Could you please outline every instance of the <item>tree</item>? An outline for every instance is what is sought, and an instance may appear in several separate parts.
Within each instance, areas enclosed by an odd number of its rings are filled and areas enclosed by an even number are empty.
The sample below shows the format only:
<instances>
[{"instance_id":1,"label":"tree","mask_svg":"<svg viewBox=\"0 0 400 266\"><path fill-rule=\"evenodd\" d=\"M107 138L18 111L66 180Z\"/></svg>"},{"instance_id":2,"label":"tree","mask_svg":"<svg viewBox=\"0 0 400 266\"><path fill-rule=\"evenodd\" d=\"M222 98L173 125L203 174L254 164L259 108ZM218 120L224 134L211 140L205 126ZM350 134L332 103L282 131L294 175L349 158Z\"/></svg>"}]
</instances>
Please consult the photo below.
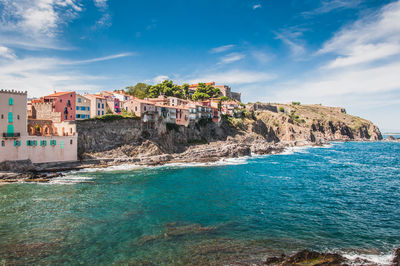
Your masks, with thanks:
<instances>
[{"instance_id":1,"label":"tree","mask_svg":"<svg viewBox=\"0 0 400 266\"><path fill-rule=\"evenodd\" d=\"M220 90L210 85L206 85L205 83L199 83L196 92L193 94L192 99L195 100L202 100L212 98L220 95Z\"/></svg>"},{"instance_id":2,"label":"tree","mask_svg":"<svg viewBox=\"0 0 400 266\"><path fill-rule=\"evenodd\" d=\"M189 98L189 89L190 85L186 83L184 83L181 87L183 91L183 94L186 99Z\"/></svg>"},{"instance_id":3,"label":"tree","mask_svg":"<svg viewBox=\"0 0 400 266\"><path fill-rule=\"evenodd\" d=\"M192 99L196 101L199 100L205 100L210 98L210 96L208 94L201 92L196 91L192 96Z\"/></svg>"},{"instance_id":4,"label":"tree","mask_svg":"<svg viewBox=\"0 0 400 266\"><path fill-rule=\"evenodd\" d=\"M126 93L133 96L138 98L143 99L147 96L147 93L148 85L144 83L138 83L134 86L132 86L126 87Z\"/></svg>"}]
</instances>

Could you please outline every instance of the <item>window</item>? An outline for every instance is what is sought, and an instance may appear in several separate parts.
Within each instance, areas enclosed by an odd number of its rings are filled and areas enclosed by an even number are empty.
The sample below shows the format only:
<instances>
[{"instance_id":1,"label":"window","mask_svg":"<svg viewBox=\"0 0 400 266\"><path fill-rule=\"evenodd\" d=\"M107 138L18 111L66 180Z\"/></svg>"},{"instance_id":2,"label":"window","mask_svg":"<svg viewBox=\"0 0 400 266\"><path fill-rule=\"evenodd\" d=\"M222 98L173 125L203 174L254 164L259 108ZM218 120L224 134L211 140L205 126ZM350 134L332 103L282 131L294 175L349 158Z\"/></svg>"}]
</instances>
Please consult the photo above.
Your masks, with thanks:
<instances>
[{"instance_id":1,"label":"window","mask_svg":"<svg viewBox=\"0 0 400 266\"><path fill-rule=\"evenodd\" d=\"M19 120L20 119L20 115L17 115L17 119Z\"/></svg>"},{"instance_id":2,"label":"window","mask_svg":"<svg viewBox=\"0 0 400 266\"><path fill-rule=\"evenodd\" d=\"M135 106L135 111L137 111L137 106Z\"/></svg>"},{"instance_id":3,"label":"window","mask_svg":"<svg viewBox=\"0 0 400 266\"><path fill-rule=\"evenodd\" d=\"M90 111L90 107L87 107L87 110Z\"/></svg>"},{"instance_id":4,"label":"window","mask_svg":"<svg viewBox=\"0 0 400 266\"><path fill-rule=\"evenodd\" d=\"M100 116L100 111L98 111L98 116Z\"/></svg>"},{"instance_id":5,"label":"window","mask_svg":"<svg viewBox=\"0 0 400 266\"><path fill-rule=\"evenodd\" d=\"M102 109L104 109L104 104L102 104Z\"/></svg>"},{"instance_id":6,"label":"window","mask_svg":"<svg viewBox=\"0 0 400 266\"><path fill-rule=\"evenodd\" d=\"M47 146L47 141L46 140L42 140L40 143L40 146Z\"/></svg>"},{"instance_id":7,"label":"window","mask_svg":"<svg viewBox=\"0 0 400 266\"><path fill-rule=\"evenodd\" d=\"M83 99L79 98L77 99L78 103L81 103L83 101L81 100Z\"/></svg>"},{"instance_id":8,"label":"window","mask_svg":"<svg viewBox=\"0 0 400 266\"><path fill-rule=\"evenodd\" d=\"M82 116L78 114L76 116L77 120L78 119Z\"/></svg>"},{"instance_id":9,"label":"window","mask_svg":"<svg viewBox=\"0 0 400 266\"><path fill-rule=\"evenodd\" d=\"M13 123L13 113L11 112L9 112L8 117L8 121L9 123Z\"/></svg>"},{"instance_id":10,"label":"window","mask_svg":"<svg viewBox=\"0 0 400 266\"><path fill-rule=\"evenodd\" d=\"M1 115L1 119L4 119L4 115L2 113Z\"/></svg>"},{"instance_id":11,"label":"window","mask_svg":"<svg viewBox=\"0 0 400 266\"><path fill-rule=\"evenodd\" d=\"M98 103L98 107L100 110L100 103Z\"/></svg>"},{"instance_id":12,"label":"window","mask_svg":"<svg viewBox=\"0 0 400 266\"><path fill-rule=\"evenodd\" d=\"M13 135L14 133L14 126L12 125L8 125L7 130L7 134L9 135Z\"/></svg>"},{"instance_id":13,"label":"window","mask_svg":"<svg viewBox=\"0 0 400 266\"><path fill-rule=\"evenodd\" d=\"M144 106L144 111L146 111L146 106Z\"/></svg>"},{"instance_id":14,"label":"window","mask_svg":"<svg viewBox=\"0 0 400 266\"><path fill-rule=\"evenodd\" d=\"M5 142L6 141L2 140L1 145L3 148L5 146Z\"/></svg>"},{"instance_id":15,"label":"window","mask_svg":"<svg viewBox=\"0 0 400 266\"><path fill-rule=\"evenodd\" d=\"M14 142L14 146L17 147L21 146L21 141L15 140Z\"/></svg>"},{"instance_id":16,"label":"window","mask_svg":"<svg viewBox=\"0 0 400 266\"><path fill-rule=\"evenodd\" d=\"M104 111L102 111L102 115L104 115Z\"/></svg>"},{"instance_id":17,"label":"window","mask_svg":"<svg viewBox=\"0 0 400 266\"><path fill-rule=\"evenodd\" d=\"M56 144L56 140L50 140L50 144L51 146L55 146Z\"/></svg>"},{"instance_id":18,"label":"window","mask_svg":"<svg viewBox=\"0 0 400 266\"><path fill-rule=\"evenodd\" d=\"M9 98L9 105L13 105L13 98Z\"/></svg>"},{"instance_id":19,"label":"window","mask_svg":"<svg viewBox=\"0 0 400 266\"><path fill-rule=\"evenodd\" d=\"M62 99L60 99L60 102L62 102Z\"/></svg>"},{"instance_id":20,"label":"window","mask_svg":"<svg viewBox=\"0 0 400 266\"><path fill-rule=\"evenodd\" d=\"M71 138L70 143L71 146L73 144L73 140Z\"/></svg>"},{"instance_id":21,"label":"window","mask_svg":"<svg viewBox=\"0 0 400 266\"><path fill-rule=\"evenodd\" d=\"M67 119L67 115L64 115L64 119L66 120Z\"/></svg>"},{"instance_id":22,"label":"window","mask_svg":"<svg viewBox=\"0 0 400 266\"><path fill-rule=\"evenodd\" d=\"M76 110L79 110L79 106L76 106Z\"/></svg>"},{"instance_id":23,"label":"window","mask_svg":"<svg viewBox=\"0 0 400 266\"><path fill-rule=\"evenodd\" d=\"M82 105L81 110L85 111L86 109L84 105L83 107Z\"/></svg>"},{"instance_id":24,"label":"window","mask_svg":"<svg viewBox=\"0 0 400 266\"><path fill-rule=\"evenodd\" d=\"M64 142L62 141L60 141L60 148L63 149L64 149Z\"/></svg>"}]
</instances>

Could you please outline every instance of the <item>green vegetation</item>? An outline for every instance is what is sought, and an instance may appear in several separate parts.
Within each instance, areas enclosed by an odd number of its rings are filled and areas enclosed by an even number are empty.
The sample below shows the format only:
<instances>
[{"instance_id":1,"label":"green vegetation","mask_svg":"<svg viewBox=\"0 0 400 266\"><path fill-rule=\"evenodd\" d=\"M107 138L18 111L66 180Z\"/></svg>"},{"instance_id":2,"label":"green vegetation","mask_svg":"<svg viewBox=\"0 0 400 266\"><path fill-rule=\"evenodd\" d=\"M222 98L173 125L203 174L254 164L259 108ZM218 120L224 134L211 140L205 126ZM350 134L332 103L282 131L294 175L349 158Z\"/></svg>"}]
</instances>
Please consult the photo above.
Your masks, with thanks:
<instances>
[{"instance_id":1,"label":"green vegetation","mask_svg":"<svg viewBox=\"0 0 400 266\"><path fill-rule=\"evenodd\" d=\"M301 103L299 102L292 102L292 105L301 105Z\"/></svg>"},{"instance_id":2,"label":"green vegetation","mask_svg":"<svg viewBox=\"0 0 400 266\"><path fill-rule=\"evenodd\" d=\"M226 96L221 96L220 99L222 101L227 101L231 99Z\"/></svg>"},{"instance_id":3,"label":"green vegetation","mask_svg":"<svg viewBox=\"0 0 400 266\"><path fill-rule=\"evenodd\" d=\"M195 100L204 100L215 97L218 97L220 93L220 90L210 85L206 85L205 83L199 83L196 92L192 95L192 99Z\"/></svg>"},{"instance_id":4,"label":"green vegetation","mask_svg":"<svg viewBox=\"0 0 400 266\"><path fill-rule=\"evenodd\" d=\"M125 119L140 119L139 117L131 116L126 116L115 114L106 114L106 115L98 117L91 118L83 120L84 121L113 121Z\"/></svg>"},{"instance_id":5,"label":"green vegetation","mask_svg":"<svg viewBox=\"0 0 400 266\"><path fill-rule=\"evenodd\" d=\"M303 119L300 119L299 115L295 115L297 114L295 112L297 111L292 110L290 115L289 116L292 120L300 124L301 123L305 123L307 122Z\"/></svg>"},{"instance_id":6,"label":"green vegetation","mask_svg":"<svg viewBox=\"0 0 400 266\"><path fill-rule=\"evenodd\" d=\"M138 99L143 99L146 97L147 93L148 85L144 83L138 83L134 86L132 86L126 87L126 93L135 97L140 98Z\"/></svg>"},{"instance_id":7,"label":"green vegetation","mask_svg":"<svg viewBox=\"0 0 400 266\"><path fill-rule=\"evenodd\" d=\"M184 84L181 86L174 84L172 80L165 80L159 84L153 85L148 85L145 83L138 83L134 86L130 86L126 87L126 93L133 96L141 99L148 98L156 98L161 95L168 97L175 97L183 99L203 100L219 96L220 90L210 85L206 85L205 83L199 83L197 91L191 96L189 94L189 84Z\"/></svg>"},{"instance_id":8,"label":"green vegetation","mask_svg":"<svg viewBox=\"0 0 400 266\"><path fill-rule=\"evenodd\" d=\"M285 111L284 107L279 107L279 111L283 113L285 112Z\"/></svg>"}]
</instances>

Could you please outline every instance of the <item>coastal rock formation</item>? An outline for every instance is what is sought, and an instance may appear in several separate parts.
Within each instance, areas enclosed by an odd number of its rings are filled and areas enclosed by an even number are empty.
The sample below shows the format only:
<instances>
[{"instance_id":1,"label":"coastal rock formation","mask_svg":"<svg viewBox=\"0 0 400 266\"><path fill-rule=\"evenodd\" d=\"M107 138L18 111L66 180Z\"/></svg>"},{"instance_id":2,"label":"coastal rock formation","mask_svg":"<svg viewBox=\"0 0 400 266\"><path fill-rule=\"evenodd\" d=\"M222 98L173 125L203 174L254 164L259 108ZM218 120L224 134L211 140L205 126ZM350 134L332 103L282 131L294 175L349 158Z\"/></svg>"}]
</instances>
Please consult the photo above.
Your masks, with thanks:
<instances>
[{"instance_id":1,"label":"coastal rock formation","mask_svg":"<svg viewBox=\"0 0 400 266\"><path fill-rule=\"evenodd\" d=\"M130 158L136 158L140 164L160 164L170 162L214 161L226 157L232 157L247 156L253 154L267 154L281 151L287 146L319 145L332 141L362 141L381 140L382 136L378 128L371 122L361 118L349 115L343 108L327 107L319 105L279 104L250 104L234 117L224 117L218 124L207 120L201 120L186 127L173 124L166 124L161 121L150 123L144 123L137 119L124 119L112 121L78 121L77 130L79 134L78 147L80 158L85 159L107 159L126 160Z\"/></svg>"},{"instance_id":2,"label":"coastal rock formation","mask_svg":"<svg viewBox=\"0 0 400 266\"><path fill-rule=\"evenodd\" d=\"M273 257L269 258L265 261L265 265L341 265L347 260L339 254L327 253L320 253L315 251L303 250L289 257L285 257L284 255L280 257Z\"/></svg>"}]
</instances>

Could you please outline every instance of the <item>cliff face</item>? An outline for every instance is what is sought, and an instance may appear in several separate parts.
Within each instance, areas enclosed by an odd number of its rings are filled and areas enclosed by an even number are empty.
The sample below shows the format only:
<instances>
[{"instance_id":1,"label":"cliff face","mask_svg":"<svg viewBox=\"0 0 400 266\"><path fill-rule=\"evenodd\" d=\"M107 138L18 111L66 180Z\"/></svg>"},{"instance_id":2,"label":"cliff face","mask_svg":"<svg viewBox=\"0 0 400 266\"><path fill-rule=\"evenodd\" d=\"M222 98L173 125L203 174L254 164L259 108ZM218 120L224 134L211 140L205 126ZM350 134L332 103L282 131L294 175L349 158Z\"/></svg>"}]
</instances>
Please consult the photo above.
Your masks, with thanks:
<instances>
[{"instance_id":1,"label":"cliff face","mask_svg":"<svg viewBox=\"0 0 400 266\"><path fill-rule=\"evenodd\" d=\"M274 149L280 149L288 145L295 145L318 144L336 140L343 141L352 140L361 141L382 139L379 129L369 121L346 114L344 109L327 107L316 105L306 105L259 104L255 105L248 105L241 118L225 118L218 124L206 121L201 121L188 127L166 124L159 121L152 124L147 124L135 119L125 119L113 121L78 121L77 130L79 134L78 147L79 153L82 158L131 158L151 156L161 156L167 154L181 154L175 156L175 160L189 160L201 158L202 154L204 158L212 158L246 155L253 153L262 154L269 153Z\"/></svg>"}]
</instances>

